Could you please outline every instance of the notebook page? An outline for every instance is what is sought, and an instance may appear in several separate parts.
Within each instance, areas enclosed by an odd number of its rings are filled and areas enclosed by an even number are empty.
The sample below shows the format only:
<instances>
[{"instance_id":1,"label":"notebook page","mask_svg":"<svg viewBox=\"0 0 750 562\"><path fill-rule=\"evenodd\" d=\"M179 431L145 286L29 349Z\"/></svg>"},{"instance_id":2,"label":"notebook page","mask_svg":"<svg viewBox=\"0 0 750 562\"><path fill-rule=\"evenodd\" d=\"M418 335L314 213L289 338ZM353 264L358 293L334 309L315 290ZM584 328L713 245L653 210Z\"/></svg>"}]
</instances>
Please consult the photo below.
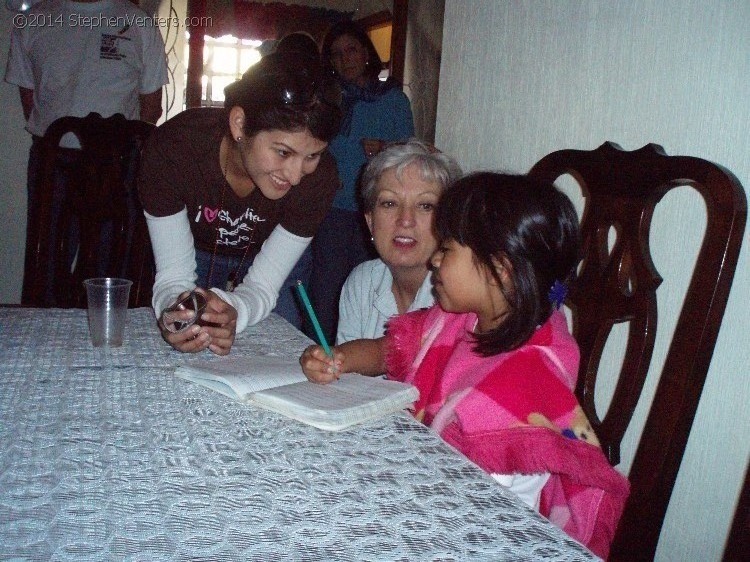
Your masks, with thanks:
<instances>
[{"instance_id":1,"label":"notebook page","mask_svg":"<svg viewBox=\"0 0 750 562\"><path fill-rule=\"evenodd\" d=\"M330 384L322 385L308 382L265 390L252 396L252 402L323 429L336 430L408 407L418 398L418 390L412 386L393 381L353 374L349 374Z\"/></svg>"},{"instance_id":2,"label":"notebook page","mask_svg":"<svg viewBox=\"0 0 750 562\"><path fill-rule=\"evenodd\" d=\"M270 356L258 356L246 357L230 355L210 361L197 361L177 368L175 374L181 377L229 395L218 388L216 384L209 384L209 381L219 382L228 385L237 394L236 398L243 399L249 394L278 386L288 385L293 383L307 380L303 373L297 360Z\"/></svg>"}]
</instances>

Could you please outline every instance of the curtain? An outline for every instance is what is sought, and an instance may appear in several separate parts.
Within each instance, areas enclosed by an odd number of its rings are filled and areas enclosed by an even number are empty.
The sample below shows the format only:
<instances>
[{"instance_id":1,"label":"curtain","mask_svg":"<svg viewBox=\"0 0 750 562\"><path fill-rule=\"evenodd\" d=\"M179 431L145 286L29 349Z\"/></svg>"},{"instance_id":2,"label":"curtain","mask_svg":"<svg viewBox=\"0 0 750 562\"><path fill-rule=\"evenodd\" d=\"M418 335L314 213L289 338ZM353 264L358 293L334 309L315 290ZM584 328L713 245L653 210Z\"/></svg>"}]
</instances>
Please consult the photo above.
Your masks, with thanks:
<instances>
[{"instance_id":1,"label":"curtain","mask_svg":"<svg viewBox=\"0 0 750 562\"><path fill-rule=\"evenodd\" d=\"M244 0L216 0L205 2L205 14L211 23L210 27L205 27L205 33L213 37L229 35L245 39L267 40L280 38L289 33L297 31L307 31L317 40L321 40L327 29L334 23L343 19L350 19L354 13L277 2L271 3L263 3Z\"/></svg>"}]
</instances>

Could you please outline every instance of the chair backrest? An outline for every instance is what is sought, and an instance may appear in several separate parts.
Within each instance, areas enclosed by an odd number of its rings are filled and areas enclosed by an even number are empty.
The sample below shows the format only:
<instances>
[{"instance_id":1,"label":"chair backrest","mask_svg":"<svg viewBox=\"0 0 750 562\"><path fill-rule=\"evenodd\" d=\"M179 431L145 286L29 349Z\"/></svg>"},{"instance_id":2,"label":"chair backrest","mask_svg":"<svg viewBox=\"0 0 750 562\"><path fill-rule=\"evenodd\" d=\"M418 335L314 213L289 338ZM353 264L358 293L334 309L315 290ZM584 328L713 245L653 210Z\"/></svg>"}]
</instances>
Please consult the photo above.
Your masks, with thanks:
<instances>
[{"instance_id":1,"label":"chair backrest","mask_svg":"<svg viewBox=\"0 0 750 562\"><path fill-rule=\"evenodd\" d=\"M534 165L528 174L550 182L568 173L581 185L586 203L581 223L583 255L578 278L571 288L568 303L573 313L573 331L582 352L576 393L612 465L620 462L620 444L631 419L649 370L657 327L657 287L663 282L652 261L649 244L649 231L655 206L671 188L690 184L702 195L708 212L705 235L629 474L631 492L614 539L610 559L652 559L700 397L726 305L739 254L747 212L745 194L738 180L724 168L699 158L666 155L661 147L651 144L630 153L609 142L592 151L562 150L549 154ZM602 420L597 414L594 402L597 375L604 378L616 373L599 373L601 356L614 323L629 322L627 347L610 405ZM610 229L614 228L617 237L610 250Z\"/></svg>"},{"instance_id":2,"label":"chair backrest","mask_svg":"<svg viewBox=\"0 0 750 562\"><path fill-rule=\"evenodd\" d=\"M33 306L85 307L86 301L82 281L87 278L101 276L124 277L133 280L129 306L150 306L151 290L155 270L145 221L135 190L135 174L141 145L155 126L149 123L126 119L120 113L106 119L92 112L86 118L62 117L50 125L42 141L42 152L34 205L27 228L26 252L22 304ZM68 180L60 184L60 154L72 152L59 146L61 137L72 132L79 140L81 148L67 172Z\"/></svg>"},{"instance_id":3,"label":"chair backrest","mask_svg":"<svg viewBox=\"0 0 750 562\"><path fill-rule=\"evenodd\" d=\"M745 478L743 486L736 509L732 526L725 547L724 553L722 558L723 562L740 562L747 559L750 548L750 466L746 471Z\"/></svg>"}]
</instances>

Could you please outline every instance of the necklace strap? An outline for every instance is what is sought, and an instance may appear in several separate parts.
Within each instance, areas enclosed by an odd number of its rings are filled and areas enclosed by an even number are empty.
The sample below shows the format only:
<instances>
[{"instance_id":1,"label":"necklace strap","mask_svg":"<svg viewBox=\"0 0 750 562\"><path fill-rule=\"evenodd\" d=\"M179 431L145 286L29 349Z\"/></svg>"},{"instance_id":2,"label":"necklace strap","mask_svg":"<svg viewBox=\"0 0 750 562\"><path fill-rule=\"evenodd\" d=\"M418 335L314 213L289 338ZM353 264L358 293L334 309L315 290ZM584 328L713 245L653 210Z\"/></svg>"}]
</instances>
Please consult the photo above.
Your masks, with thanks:
<instances>
[{"instance_id":1,"label":"necklace strap","mask_svg":"<svg viewBox=\"0 0 750 562\"><path fill-rule=\"evenodd\" d=\"M251 222L248 242L243 253L239 264L230 275L226 282L225 291L232 292L238 284L238 278L249 253L249 249L254 243L256 224ZM224 210L224 206L227 188L231 188L228 181L227 175L230 147L226 148L223 160L221 167L224 183L221 194L219 209L219 214ZM206 283L207 285L206 289L210 289L218 247L220 223L217 221L214 237L214 244L211 256L208 275ZM237 142L241 142L241 137L238 137ZM221 147L220 149L220 158L221 156Z\"/></svg>"},{"instance_id":2,"label":"necklace strap","mask_svg":"<svg viewBox=\"0 0 750 562\"><path fill-rule=\"evenodd\" d=\"M229 147L227 147L223 156L223 163L220 162L221 172L222 170L223 184L217 218L223 209L225 200L226 190L229 185L227 178L227 170L229 155ZM219 223L217 219L217 223L214 235L214 243L209 266L209 270L206 282L207 286L206 289L210 289L218 246L219 232ZM222 157L221 150L224 145L225 135L222 139L219 150L220 154L220 160Z\"/></svg>"}]
</instances>

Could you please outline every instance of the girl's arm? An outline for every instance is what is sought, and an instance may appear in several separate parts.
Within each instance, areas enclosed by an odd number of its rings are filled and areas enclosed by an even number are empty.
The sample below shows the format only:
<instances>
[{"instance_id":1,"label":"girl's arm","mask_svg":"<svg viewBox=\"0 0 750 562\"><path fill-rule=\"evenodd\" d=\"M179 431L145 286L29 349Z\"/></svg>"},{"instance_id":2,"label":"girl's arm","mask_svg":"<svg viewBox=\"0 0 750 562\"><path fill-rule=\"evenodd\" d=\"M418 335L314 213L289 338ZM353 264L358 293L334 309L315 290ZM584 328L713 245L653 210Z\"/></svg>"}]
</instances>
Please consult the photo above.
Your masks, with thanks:
<instances>
[{"instance_id":1,"label":"girl's arm","mask_svg":"<svg viewBox=\"0 0 750 562\"><path fill-rule=\"evenodd\" d=\"M325 384L338 379L341 373L349 373L353 372L369 376L379 375L385 372L385 336L377 339L363 339L353 340L332 348L333 357L327 356L321 346L315 345L307 348L300 358L300 363L305 374L310 381Z\"/></svg>"}]
</instances>

